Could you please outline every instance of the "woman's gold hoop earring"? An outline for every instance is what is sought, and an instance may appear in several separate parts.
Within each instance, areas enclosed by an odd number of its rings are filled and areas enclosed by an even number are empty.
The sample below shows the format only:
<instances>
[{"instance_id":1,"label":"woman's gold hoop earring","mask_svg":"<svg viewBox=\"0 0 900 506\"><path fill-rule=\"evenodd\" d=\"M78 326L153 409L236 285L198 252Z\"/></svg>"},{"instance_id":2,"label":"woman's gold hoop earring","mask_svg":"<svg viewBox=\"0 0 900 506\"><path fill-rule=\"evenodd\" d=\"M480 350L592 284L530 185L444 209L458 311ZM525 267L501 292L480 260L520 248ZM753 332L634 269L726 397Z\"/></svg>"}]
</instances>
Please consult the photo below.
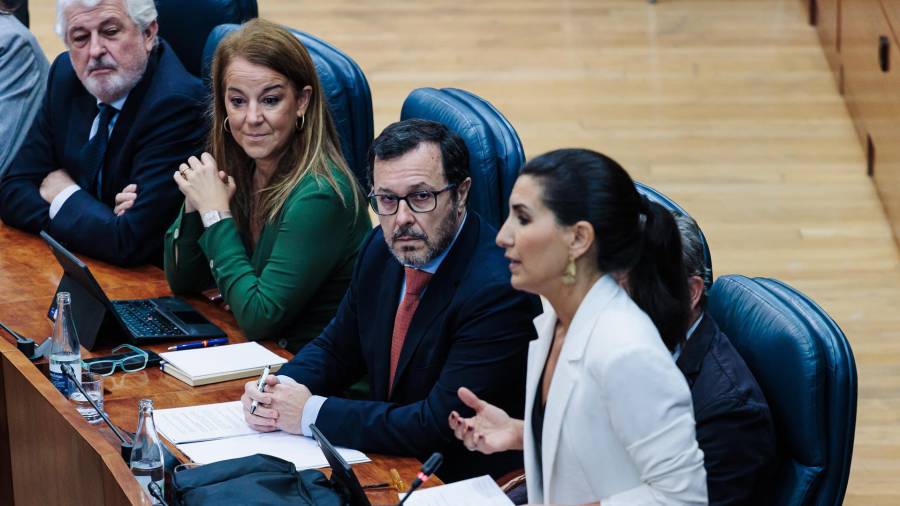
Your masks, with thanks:
<instances>
[{"instance_id":1,"label":"woman's gold hoop earring","mask_svg":"<svg viewBox=\"0 0 900 506\"><path fill-rule=\"evenodd\" d=\"M305 114L303 116L302 114L298 120L299 122L298 129L300 131L302 131L305 124Z\"/></svg>"},{"instance_id":2,"label":"woman's gold hoop earring","mask_svg":"<svg viewBox=\"0 0 900 506\"><path fill-rule=\"evenodd\" d=\"M574 259L570 259L562 276L562 283L566 285L571 285L575 283L576 279L576 265Z\"/></svg>"},{"instance_id":3,"label":"woman's gold hoop earring","mask_svg":"<svg viewBox=\"0 0 900 506\"><path fill-rule=\"evenodd\" d=\"M228 118L226 117L223 123L223 128L222 126L223 131L228 132L226 133L231 133L228 122Z\"/></svg>"}]
</instances>

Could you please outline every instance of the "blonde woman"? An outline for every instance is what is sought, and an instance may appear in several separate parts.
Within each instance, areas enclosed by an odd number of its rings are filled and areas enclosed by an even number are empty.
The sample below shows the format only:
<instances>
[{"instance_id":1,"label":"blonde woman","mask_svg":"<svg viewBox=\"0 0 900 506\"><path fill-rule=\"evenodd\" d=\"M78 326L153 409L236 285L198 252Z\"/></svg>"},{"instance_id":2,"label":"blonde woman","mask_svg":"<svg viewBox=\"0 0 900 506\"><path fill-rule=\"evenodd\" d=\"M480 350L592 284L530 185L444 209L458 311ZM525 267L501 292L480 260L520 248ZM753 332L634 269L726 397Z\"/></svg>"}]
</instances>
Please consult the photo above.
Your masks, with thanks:
<instances>
[{"instance_id":1,"label":"blonde woman","mask_svg":"<svg viewBox=\"0 0 900 506\"><path fill-rule=\"evenodd\" d=\"M222 40L215 53L212 68L213 106L209 153L185 161L172 176L185 197L184 209L166 233L165 268L170 287L177 292L201 291L215 283L248 339L278 339L279 345L294 353L319 333L332 318L349 283L360 244L372 227L356 182L341 154L338 137L312 59L301 43L283 27L256 18Z\"/></svg>"}]
</instances>

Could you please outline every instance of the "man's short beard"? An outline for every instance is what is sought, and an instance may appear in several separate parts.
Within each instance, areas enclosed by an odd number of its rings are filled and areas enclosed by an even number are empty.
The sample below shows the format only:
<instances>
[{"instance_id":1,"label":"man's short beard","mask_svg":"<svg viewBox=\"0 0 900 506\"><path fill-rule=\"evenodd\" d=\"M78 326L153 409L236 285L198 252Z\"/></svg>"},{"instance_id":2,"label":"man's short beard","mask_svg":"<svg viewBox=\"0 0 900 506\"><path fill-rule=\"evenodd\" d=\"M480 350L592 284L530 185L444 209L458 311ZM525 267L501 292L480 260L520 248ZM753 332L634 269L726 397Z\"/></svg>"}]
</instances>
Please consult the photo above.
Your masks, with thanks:
<instances>
[{"instance_id":1,"label":"man's short beard","mask_svg":"<svg viewBox=\"0 0 900 506\"><path fill-rule=\"evenodd\" d=\"M419 268L429 263L445 251L453 240L457 232L461 215L454 206L448 216L438 227L433 238L418 234L410 233L409 228L396 230L390 244L391 252L400 263L410 267ZM404 235L420 237L425 243L426 249L424 253L419 254L413 251L398 251L393 244L396 238Z\"/></svg>"},{"instance_id":2,"label":"man's short beard","mask_svg":"<svg viewBox=\"0 0 900 506\"><path fill-rule=\"evenodd\" d=\"M149 59L148 55L137 65L133 68L129 68L120 64L116 63L116 67L119 71L118 73L97 78L88 75L85 79L83 83L85 87L91 95L106 103L112 102L122 97L137 85L145 72ZM88 64L88 69L96 65L93 61Z\"/></svg>"}]
</instances>

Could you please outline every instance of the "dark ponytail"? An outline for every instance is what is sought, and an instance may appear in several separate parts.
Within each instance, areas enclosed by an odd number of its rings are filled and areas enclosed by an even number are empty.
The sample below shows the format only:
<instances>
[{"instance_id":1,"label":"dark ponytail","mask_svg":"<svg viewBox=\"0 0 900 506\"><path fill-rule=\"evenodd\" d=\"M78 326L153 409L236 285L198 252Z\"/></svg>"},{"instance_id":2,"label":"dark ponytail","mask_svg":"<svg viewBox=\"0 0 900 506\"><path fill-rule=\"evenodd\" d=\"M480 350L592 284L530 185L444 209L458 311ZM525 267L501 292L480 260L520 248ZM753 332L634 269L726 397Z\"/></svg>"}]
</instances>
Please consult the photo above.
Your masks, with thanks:
<instances>
[{"instance_id":1,"label":"dark ponytail","mask_svg":"<svg viewBox=\"0 0 900 506\"><path fill-rule=\"evenodd\" d=\"M538 179L542 189L542 201L561 225L570 225L583 220L592 224L596 237L598 269L604 273L622 272L628 274L629 293L637 305L652 319L668 349L673 350L685 337L689 315L689 297L685 272L682 260L680 236L674 220L670 213L657 204L649 202L638 193L630 176L617 162L597 152L583 149L562 149L549 152L528 162L520 173Z\"/></svg>"},{"instance_id":2,"label":"dark ponytail","mask_svg":"<svg viewBox=\"0 0 900 506\"><path fill-rule=\"evenodd\" d=\"M662 206L654 202L649 202L642 196L646 206L644 213L646 217L643 229L643 245L640 258L628 273L628 284L631 297L652 319L667 347L671 350L685 338L689 315L690 303L685 271L682 260L680 235L672 214Z\"/></svg>"}]
</instances>

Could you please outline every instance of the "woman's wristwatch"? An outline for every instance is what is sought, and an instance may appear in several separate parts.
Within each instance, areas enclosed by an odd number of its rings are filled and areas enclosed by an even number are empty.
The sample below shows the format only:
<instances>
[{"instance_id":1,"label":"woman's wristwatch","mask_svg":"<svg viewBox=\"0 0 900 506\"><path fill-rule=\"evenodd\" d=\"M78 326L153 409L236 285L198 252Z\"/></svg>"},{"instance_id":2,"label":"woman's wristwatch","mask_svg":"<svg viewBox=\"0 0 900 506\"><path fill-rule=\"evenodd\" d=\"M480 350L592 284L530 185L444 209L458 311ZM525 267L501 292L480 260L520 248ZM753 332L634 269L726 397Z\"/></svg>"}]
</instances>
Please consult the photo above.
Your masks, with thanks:
<instances>
[{"instance_id":1,"label":"woman's wristwatch","mask_svg":"<svg viewBox=\"0 0 900 506\"><path fill-rule=\"evenodd\" d=\"M204 228L208 228L215 224L223 219L232 217L231 211L221 211L215 210L206 212L201 215L201 220Z\"/></svg>"}]
</instances>

